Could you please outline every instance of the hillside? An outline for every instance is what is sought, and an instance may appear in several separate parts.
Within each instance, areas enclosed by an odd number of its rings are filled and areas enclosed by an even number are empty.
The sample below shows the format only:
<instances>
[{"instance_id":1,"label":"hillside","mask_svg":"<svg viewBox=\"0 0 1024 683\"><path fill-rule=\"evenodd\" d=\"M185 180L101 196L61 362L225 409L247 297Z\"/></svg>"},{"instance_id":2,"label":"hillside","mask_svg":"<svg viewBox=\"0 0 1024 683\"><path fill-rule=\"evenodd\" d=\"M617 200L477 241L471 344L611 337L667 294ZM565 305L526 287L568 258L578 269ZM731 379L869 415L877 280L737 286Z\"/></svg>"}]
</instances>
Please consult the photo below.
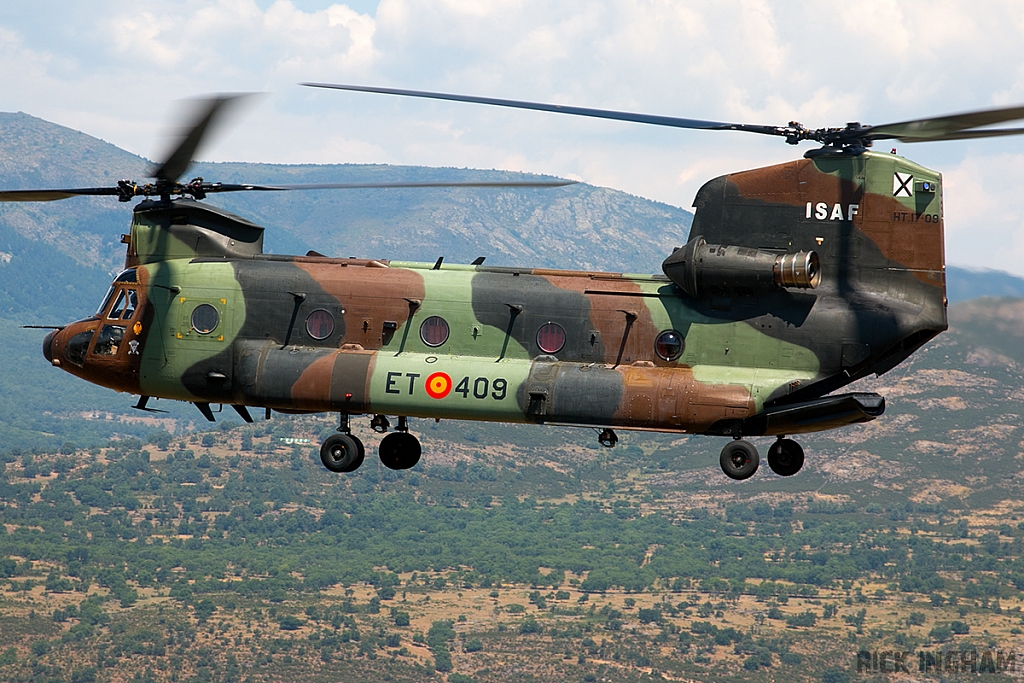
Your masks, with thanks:
<instances>
[{"instance_id":1,"label":"hillside","mask_svg":"<svg viewBox=\"0 0 1024 683\"><path fill-rule=\"evenodd\" d=\"M92 310L121 258L126 209L85 199L42 206L0 206L0 524L0 678L13 681L430 681L456 683L599 681L853 681L858 651L947 656L977 662L1024 648L1024 431L1024 299L974 297L1018 293L1023 281L1006 274L949 268L951 329L888 374L856 385L887 396L887 414L865 425L801 438L808 462L797 477L778 478L765 467L744 483L726 479L716 463L723 439L624 433L615 449L600 448L592 430L415 420L425 459L408 473L386 470L372 457L352 476L331 475L319 463L315 444L335 427L326 415L206 424L191 406L157 404L167 415L130 411L131 398L90 386L48 366L38 350L43 331L19 329L18 324L63 322ZM465 261L484 254L493 262L636 270L654 270L669 246L686 239L687 212L600 188L578 186L557 191L314 193L231 199L230 208L267 225L270 249ZM9 187L79 185L109 181L76 170L85 163L117 170L111 176L142 177L147 161L92 138L24 115L1 115L0 162ZM315 166L201 165L195 172L227 181L294 182L375 178L512 177L500 172L355 166ZM378 439L361 418L353 426L372 453ZM986 681L1010 680L986 670ZM763 454L772 440L754 439Z\"/></svg>"},{"instance_id":2,"label":"hillside","mask_svg":"<svg viewBox=\"0 0 1024 683\"><path fill-rule=\"evenodd\" d=\"M391 472L372 459L351 476L333 475L319 465L313 443L334 427L319 417L287 417L173 437L149 425L148 440L122 439L102 447L61 449L66 453L9 451L0 458L0 582L0 671L5 680L206 680L214 682L351 680L468 683L658 680L848 682L856 679L857 652L904 653L913 673L920 657L969 658L944 680L968 680L988 657L986 681L1007 681L1004 658L1023 647L1024 571L1024 480L1020 476L1024 333L1008 325L997 349L976 339L975 325L1024 307L1020 300L982 300L955 308L959 327L868 388L889 396L888 414L874 423L802 439L809 456L803 472L785 480L764 469L745 483L727 480L717 467L718 438L666 438L630 432L614 450L599 448L589 430L416 421L426 458L411 472ZM355 428L371 449L378 439L361 420Z\"/></svg>"}]
</instances>

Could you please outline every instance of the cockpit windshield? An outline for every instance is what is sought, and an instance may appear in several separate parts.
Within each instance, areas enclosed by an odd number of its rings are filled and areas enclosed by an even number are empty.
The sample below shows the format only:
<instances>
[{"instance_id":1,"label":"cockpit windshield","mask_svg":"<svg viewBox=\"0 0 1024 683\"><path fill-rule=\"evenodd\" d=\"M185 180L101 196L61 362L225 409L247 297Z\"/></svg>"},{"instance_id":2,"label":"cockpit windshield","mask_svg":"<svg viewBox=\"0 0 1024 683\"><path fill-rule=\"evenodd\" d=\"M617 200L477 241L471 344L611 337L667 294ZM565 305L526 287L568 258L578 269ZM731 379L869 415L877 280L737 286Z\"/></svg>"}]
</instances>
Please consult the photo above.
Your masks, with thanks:
<instances>
[{"instance_id":1,"label":"cockpit windshield","mask_svg":"<svg viewBox=\"0 0 1024 683\"><path fill-rule=\"evenodd\" d=\"M96 317L101 317L108 306L115 292L115 288L112 284L108 289L107 293L105 294L101 304L97 310L95 314Z\"/></svg>"}]
</instances>

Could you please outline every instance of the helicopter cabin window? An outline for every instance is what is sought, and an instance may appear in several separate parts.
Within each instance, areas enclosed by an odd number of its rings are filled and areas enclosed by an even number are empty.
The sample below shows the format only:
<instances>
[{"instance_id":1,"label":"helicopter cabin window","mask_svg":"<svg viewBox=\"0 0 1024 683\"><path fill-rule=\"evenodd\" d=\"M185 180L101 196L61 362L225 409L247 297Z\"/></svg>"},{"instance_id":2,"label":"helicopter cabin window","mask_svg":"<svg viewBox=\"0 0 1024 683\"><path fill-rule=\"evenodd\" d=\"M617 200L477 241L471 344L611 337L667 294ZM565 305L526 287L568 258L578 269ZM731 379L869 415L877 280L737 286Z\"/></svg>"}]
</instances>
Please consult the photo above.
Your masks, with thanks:
<instances>
[{"instance_id":1,"label":"helicopter cabin window","mask_svg":"<svg viewBox=\"0 0 1024 683\"><path fill-rule=\"evenodd\" d=\"M442 318L438 316L430 316L422 322L420 329L420 337L424 344L430 347L437 347L443 345L447 340L449 336L449 327L446 321Z\"/></svg>"},{"instance_id":2,"label":"helicopter cabin window","mask_svg":"<svg viewBox=\"0 0 1024 683\"><path fill-rule=\"evenodd\" d=\"M64 350L64 357L71 363L79 367L83 366L87 350L93 336L94 330L89 330L75 334L69 339Z\"/></svg>"},{"instance_id":3,"label":"helicopter cabin window","mask_svg":"<svg viewBox=\"0 0 1024 683\"><path fill-rule=\"evenodd\" d=\"M122 326L114 325L104 325L97 337L93 350L94 355L107 356L114 356L118 353L126 328Z\"/></svg>"},{"instance_id":4,"label":"helicopter cabin window","mask_svg":"<svg viewBox=\"0 0 1024 683\"><path fill-rule=\"evenodd\" d=\"M564 328L556 322L548 322L539 328L536 339L537 344L541 351L550 354L554 354L561 350L565 343L566 339L566 334Z\"/></svg>"},{"instance_id":5,"label":"helicopter cabin window","mask_svg":"<svg viewBox=\"0 0 1024 683\"><path fill-rule=\"evenodd\" d=\"M137 289L125 289L126 297L126 302L125 309L122 315L122 320L129 320L133 317L138 305Z\"/></svg>"},{"instance_id":6,"label":"helicopter cabin window","mask_svg":"<svg viewBox=\"0 0 1024 683\"><path fill-rule=\"evenodd\" d=\"M684 348L684 338L677 330L666 330L659 334L655 342L655 351L660 358L666 361L676 361L681 355Z\"/></svg>"},{"instance_id":7,"label":"helicopter cabin window","mask_svg":"<svg viewBox=\"0 0 1024 683\"><path fill-rule=\"evenodd\" d=\"M197 305L191 314L191 324L193 329L200 334L208 334L214 330L219 323L219 314L216 308L209 304L204 304Z\"/></svg>"},{"instance_id":8,"label":"helicopter cabin window","mask_svg":"<svg viewBox=\"0 0 1024 683\"><path fill-rule=\"evenodd\" d=\"M136 269L132 268L124 271L117 276L114 281L108 289L104 297L100 306L95 313L96 317L102 317L103 313L107 310L110 303L114 296L118 291L116 287L117 283L137 283Z\"/></svg>"},{"instance_id":9,"label":"helicopter cabin window","mask_svg":"<svg viewBox=\"0 0 1024 683\"><path fill-rule=\"evenodd\" d=\"M117 298L109 313L108 318L114 320L120 319L129 320L134 314L137 307L137 291L134 289L124 289L118 292Z\"/></svg>"},{"instance_id":10,"label":"helicopter cabin window","mask_svg":"<svg viewBox=\"0 0 1024 683\"><path fill-rule=\"evenodd\" d=\"M306 319L306 330L309 336L316 340L323 340L329 337L333 334L335 326L334 316L328 311L323 309L318 309L311 312Z\"/></svg>"},{"instance_id":11,"label":"helicopter cabin window","mask_svg":"<svg viewBox=\"0 0 1024 683\"><path fill-rule=\"evenodd\" d=\"M115 280L117 282L137 283L136 271L134 268L126 270L119 274Z\"/></svg>"}]
</instances>

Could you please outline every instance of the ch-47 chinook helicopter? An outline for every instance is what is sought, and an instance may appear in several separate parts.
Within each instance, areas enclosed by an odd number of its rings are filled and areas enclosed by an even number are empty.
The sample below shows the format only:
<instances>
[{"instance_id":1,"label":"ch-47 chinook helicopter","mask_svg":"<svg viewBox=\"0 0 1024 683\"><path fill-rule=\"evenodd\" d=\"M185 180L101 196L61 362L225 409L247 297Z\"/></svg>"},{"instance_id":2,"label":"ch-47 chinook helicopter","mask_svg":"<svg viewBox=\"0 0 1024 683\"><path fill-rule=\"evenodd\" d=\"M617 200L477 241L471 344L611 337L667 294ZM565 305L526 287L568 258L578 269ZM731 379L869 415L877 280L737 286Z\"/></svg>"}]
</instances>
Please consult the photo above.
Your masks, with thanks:
<instances>
[{"instance_id":1,"label":"ch-47 chinook helicopter","mask_svg":"<svg viewBox=\"0 0 1024 683\"><path fill-rule=\"evenodd\" d=\"M394 415L398 424L380 443L381 462L392 469L412 468L421 457L420 443L408 428L407 417L464 419L595 427L604 446L616 444L614 428L728 436L719 463L734 480L750 478L760 465L757 449L742 437L776 435L767 463L780 476L794 475L804 463L803 449L788 436L873 420L884 412L884 397L873 393L832 393L858 379L888 371L947 327L941 176L900 156L869 151L873 140L932 141L1020 134L1024 129L984 129L988 125L1024 118L1024 106L880 125L809 130L794 122L782 127L713 122L416 91L318 84L326 87L473 102L696 129L745 131L822 144L796 161L723 176L707 182L697 193L690 241L668 253L659 275L639 275L519 268L390 261L262 254L263 227L197 201L214 192L300 189L304 187L179 183L207 127L228 100L216 99L146 186L123 180L115 187L0 192L0 201L50 201L84 194L148 198L134 208L124 272L117 276L95 315L48 333L42 348L50 363L93 383L138 395L137 409L154 397L192 402L212 421L211 404L229 404L249 422L248 406L293 413L339 412L341 427L321 445L321 460L332 471L351 472L364 461L364 445L349 430L350 415L369 415L373 430L386 433Z\"/></svg>"}]
</instances>

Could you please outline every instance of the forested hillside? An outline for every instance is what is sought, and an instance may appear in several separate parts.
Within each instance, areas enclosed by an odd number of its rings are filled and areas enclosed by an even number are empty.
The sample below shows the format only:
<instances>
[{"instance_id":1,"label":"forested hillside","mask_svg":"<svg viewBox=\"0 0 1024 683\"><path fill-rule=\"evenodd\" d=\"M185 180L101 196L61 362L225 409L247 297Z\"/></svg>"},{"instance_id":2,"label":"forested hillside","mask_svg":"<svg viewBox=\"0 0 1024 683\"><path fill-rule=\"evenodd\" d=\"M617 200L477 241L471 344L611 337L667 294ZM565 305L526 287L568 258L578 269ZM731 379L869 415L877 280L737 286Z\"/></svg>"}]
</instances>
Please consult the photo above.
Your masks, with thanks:
<instances>
[{"instance_id":1,"label":"forested hillside","mask_svg":"<svg viewBox=\"0 0 1024 683\"><path fill-rule=\"evenodd\" d=\"M801 474L783 480L765 468L745 483L725 479L716 463L722 439L623 433L616 449L601 449L592 430L417 420L411 426L422 437L425 459L411 472L388 471L371 458L353 475L330 475L318 462L316 444L335 428L334 418L277 416L248 426L225 417L211 426L190 406L156 402L167 414L141 414L128 408L134 400L74 379L44 362L39 346L44 332L17 325L61 323L91 313L122 257L127 208L86 198L42 206L0 206L0 523L0 680L33 682L160 681L446 681L450 683L525 681L855 681L858 652L905 652L911 665L937 655L980 666L989 657L985 681L1010 680L994 662L1024 646L1024 480L1020 476L1024 438L1024 302L973 296L1017 293L1020 281L1008 275L950 269L951 329L892 371L853 387L883 393L889 409L875 422L803 438L808 458ZM268 247L280 251L467 261L484 254L490 262L655 271L664 254L686 239L689 213L611 191L582 185L561 190L328 193L231 199L230 208L268 226ZM86 185L145 174L147 162L102 142L21 114L0 116L0 166L11 187ZM195 173L226 181L293 182L366 178L513 177L499 172L354 166L302 167L224 164L199 166ZM377 438L360 418L354 427L373 454ZM977 679L969 669L943 670L946 680Z\"/></svg>"}]
</instances>

